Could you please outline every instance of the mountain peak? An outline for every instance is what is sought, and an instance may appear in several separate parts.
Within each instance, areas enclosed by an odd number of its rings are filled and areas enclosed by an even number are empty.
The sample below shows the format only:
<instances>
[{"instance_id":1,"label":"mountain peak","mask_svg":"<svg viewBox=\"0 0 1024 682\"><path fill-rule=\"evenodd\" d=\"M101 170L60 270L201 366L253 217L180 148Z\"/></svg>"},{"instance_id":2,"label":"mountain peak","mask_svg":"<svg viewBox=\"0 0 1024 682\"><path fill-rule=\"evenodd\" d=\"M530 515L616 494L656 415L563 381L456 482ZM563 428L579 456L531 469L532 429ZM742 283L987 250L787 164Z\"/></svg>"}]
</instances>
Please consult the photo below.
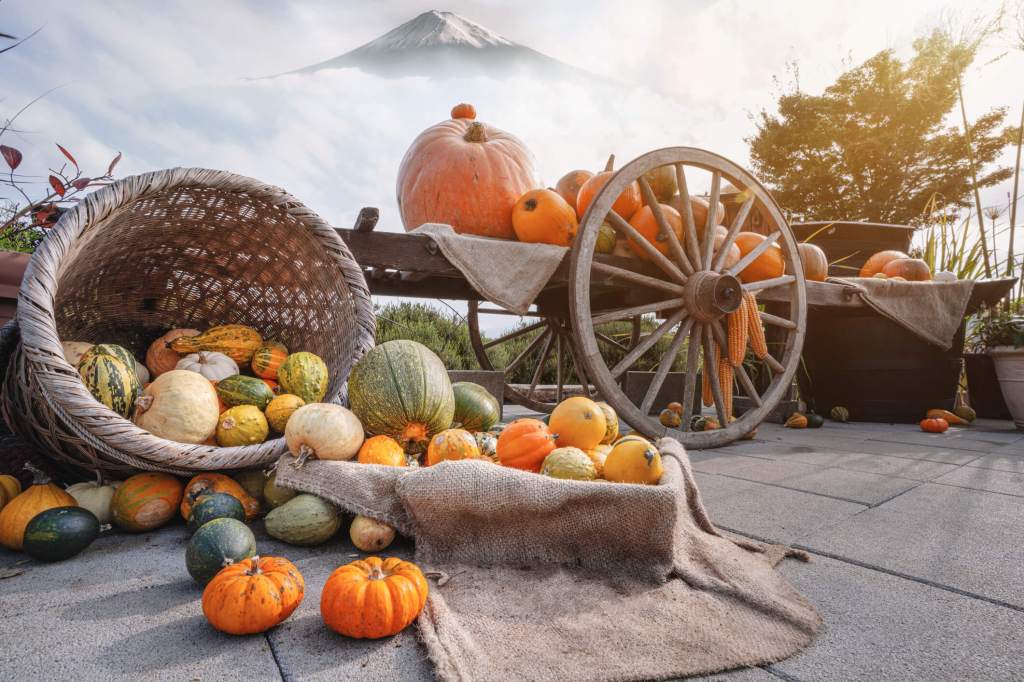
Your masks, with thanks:
<instances>
[{"instance_id":1,"label":"mountain peak","mask_svg":"<svg viewBox=\"0 0 1024 682\"><path fill-rule=\"evenodd\" d=\"M355 52L404 50L436 46L458 46L480 48L499 46L513 46L512 42L500 35L454 12L431 10L421 14L374 40L358 48Z\"/></svg>"}]
</instances>

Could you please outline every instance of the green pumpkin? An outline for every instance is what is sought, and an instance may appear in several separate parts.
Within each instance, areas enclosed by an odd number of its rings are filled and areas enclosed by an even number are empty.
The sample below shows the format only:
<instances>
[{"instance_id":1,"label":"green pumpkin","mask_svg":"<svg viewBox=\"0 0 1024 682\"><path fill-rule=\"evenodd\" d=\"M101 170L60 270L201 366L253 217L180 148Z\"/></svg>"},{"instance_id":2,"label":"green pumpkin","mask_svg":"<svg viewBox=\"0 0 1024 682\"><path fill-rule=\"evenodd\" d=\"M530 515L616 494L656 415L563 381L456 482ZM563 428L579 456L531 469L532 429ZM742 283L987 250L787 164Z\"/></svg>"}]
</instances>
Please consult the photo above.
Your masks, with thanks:
<instances>
[{"instance_id":1,"label":"green pumpkin","mask_svg":"<svg viewBox=\"0 0 1024 682\"><path fill-rule=\"evenodd\" d=\"M562 447L554 450L546 456L542 464L540 474L555 478L586 481L596 479L597 475L596 468L590 457L581 449L573 447Z\"/></svg>"},{"instance_id":2,"label":"green pumpkin","mask_svg":"<svg viewBox=\"0 0 1024 682\"><path fill-rule=\"evenodd\" d=\"M215 492L202 494L193 506L187 524L188 529L192 534L208 522L218 518L232 518L243 522L246 516L244 507L237 498L226 493Z\"/></svg>"},{"instance_id":3,"label":"green pumpkin","mask_svg":"<svg viewBox=\"0 0 1024 682\"><path fill-rule=\"evenodd\" d=\"M282 393L295 395L303 399L307 404L323 401L326 395L329 381L329 375L327 366L319 356L309 352L300 352L290 354L278 369L278 381Z\"/></svg>"},{"instance_id":4,"label":"green pumpkin","mask_svg":"<svg viewBox=\"0 0 1024 682\"><path fill-rule=\"evenodd\" d=\"M488 431L501 419L501 409L499 403L490 392L478 384L470 382L457 382L452 385L455 403L453 422L459 428L472 432Z\"/></svg>"},{"instance_id":5,"label":"green pumpkin","mask_svg":"<svg viewBox=\"0 0 1024 682\"><path fill-rule=\"evenodd\" d=\"M967 405L962 405L955 408L953 411L955 415L968 422L972 422L978 417L974 409Z\"/></svg>"},{"instance_id":6,"label":"green pumpkin","mask_svg":"<svg viewBox=\"0 0 1024 682\"><path fill-rule=\"evenodd\" d=\"M141 392L141 386L133 364L129 366L119 358L108 354L95 354L82 360L79 365L78 370L83 382L92 395L100 402L121 416L127 418L131 415L136 399Z\"/></svg>"},{"instance_id":7,"label":"green pumpkin","mask_svg":"<svg viewBox=\"0 0 1024 682\"><path fill-rule=\"evenodd\" d=\"M614 228L607 222L604 222L600 225L594 252L604 254L612 254L615 250L617 239L617 234Z\"/></svg>"},{"instance_id":8,"label":"green pumpkin","mask_svg":"<svg viewBox=\"0 0 1024 682\"><path fill-rule=\"evenodd\" d=\"M216 388L219 397L228 408L240 405L255 405L260 411L265 410L267 406L274 397L273 390L259 378L240 375L232 375L218 382Z\"/></svg>"},{"instance_id":9,"label":"green pumpkin","mask_svg":"<svg viewBox=\"0 0 1024 682\"><path fill-rule=\"evenodd\" d=\"M23 551L32 558L43 561L60 561L75 556L86 548L99 536L100 524L96 516L85 508L68 506L47 509L31 519L24 530Z\"/></svg>"},{"instance_id":10,"label":"green pumpkin","mask_svg":"<svg viewBox=\"0 0 1024 682\"><path fill-rule=\"evenodd\" d=\"M806 415L807 421L807 428L819 428L824 425L824 419L822 416L815 413L809 413Z\"/></svg>"},{"instance_id":11,"label":"green pumpkin","mask_svg":"<svg viewBox=\"0 0 1024 682\"><path fill-rule=\"evenodd\" d=\"M450 427L455 413L455 398L447 372L441 360L426 346L412 340L392 340L376 347L363 356L351 371L348 384L350 408L360 420L367 432L372 435L388 435L398 441L406 452L416 454L424 452L433 435Z\"/></svg>"},{"instance_id":12,"label":"green pumpkin","mask_svg":"<svg viewBox=\"0 0 1024 682\"><path fill-rule=\"evenodd\" d=\"M849 413L848 409L842 406L836 406L831 409L830 414L831 419L838 422L847 422L849 419Z\"/></svg>"},{"instance_id":13,"label":"green pumpkin","mask_svg":"<svg viewBox=\"0 0 1024 682\"><path fill-rule=\"evenodd\" d=\"M290 544L306 546L322 544L331 538L341 526L342 516L338 509L324 500L311 494L300 494L268 513L264 520L267 533L272 537Z\"/></svg>"},{"instance_id":14,"label":"green pumpkin","mask_svg":"<svg viewBox=\"0 0 1024 682\"><path fill-rule=\"evenodd\" d=\"M116 344L98 344L94 345L83 353L79 361L79 366L88 359L97 355L111 355L121 360L128 367L134 369L136 366L136 360L132 353L124 347Z\"/></svg>"},{"instance_id":15,"label":"green pumpkin","mask_svg":"<svg viewBox=\"0 0 1024 682\"><path fill-rule=\"evenodd\" d=\"M201 526L192 536L187 546L185 562L188 572L197 583L204 586L226 565L254 556L256 551L256 542L252 531L242 522L233 518L217 518Z\"/></svg>"},{"instance_id":16,"label":"green pumpkin","mask_svg":"<svg viewBox=\"0 0 1024 682\"><path fill-rule=\"evenodd\" d=\"M262 469L256 468L232 473L230 475L234 480L240 484L247 494L262 503L263 501L263 490L267 480L267 476Z\"/></svg>"},{"instance_id":17,"label":"green pumpkin","mask_svg":"<svg viewBox=\"0 0 1024 682\"><path fill-rule=\"evenodd\" d=\"M271 509L279 507L294 498L299 493L292 489L279 486L276 483L276 470L267 479L264 485L263 492L263 497L266 503Z\"/></svg>"}]
</instances>

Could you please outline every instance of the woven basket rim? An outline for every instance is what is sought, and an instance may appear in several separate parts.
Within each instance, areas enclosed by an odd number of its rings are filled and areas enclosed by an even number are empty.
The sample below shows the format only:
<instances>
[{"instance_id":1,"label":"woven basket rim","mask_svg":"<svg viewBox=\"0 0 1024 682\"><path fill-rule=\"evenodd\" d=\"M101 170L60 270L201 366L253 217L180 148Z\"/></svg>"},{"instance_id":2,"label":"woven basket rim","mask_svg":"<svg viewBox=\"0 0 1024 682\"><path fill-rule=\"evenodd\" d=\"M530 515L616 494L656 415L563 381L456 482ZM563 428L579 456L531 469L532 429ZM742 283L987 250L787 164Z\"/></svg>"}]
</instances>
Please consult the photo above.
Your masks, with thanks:
<instances>
[{"instance_id":1,"label":"woven basket rim","mask_svg":"<svg viewBox=\"0 0 1024 682\"><path fill-rule=\"evenodd\" d=\"M20 329L22 351L30 362L43 359L58 371L33 371L33 375L46 399L68 417L67 424L79 436L121 462L135 464L140 460L153 464L153 468L182 466L192 470L236 469L273 462L288 449L282 436L260 444L225 448L215 446L178 443L151 434L95 400L78 376L77 370L66 362L57 332L54 306L57 294L56 285L63 265L76 249L76 243L89 226L103 220L128 203L183 187L204 187L248 195L285 210L321 242L339 270L353 296L357 331L355 360L374 346L375 317L371 297L360 267L334 228L282 188L226 171L198 168L174 168L125 177L86 196L81 202L63 214L30 261L21 284L16 318ZM337 403L339 394L324 399Z\"/></svg>"}]
</instances>

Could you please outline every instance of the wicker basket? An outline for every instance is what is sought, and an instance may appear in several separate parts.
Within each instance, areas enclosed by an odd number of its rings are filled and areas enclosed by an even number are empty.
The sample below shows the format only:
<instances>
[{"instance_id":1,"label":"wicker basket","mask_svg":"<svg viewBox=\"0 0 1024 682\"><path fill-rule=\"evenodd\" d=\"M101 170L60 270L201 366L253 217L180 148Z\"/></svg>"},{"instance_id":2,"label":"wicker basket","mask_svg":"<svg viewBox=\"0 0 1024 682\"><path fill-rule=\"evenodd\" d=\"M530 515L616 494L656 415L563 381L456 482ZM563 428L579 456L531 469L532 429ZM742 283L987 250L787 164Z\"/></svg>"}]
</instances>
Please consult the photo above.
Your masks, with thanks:
<instances>
[{"instance_id":1,"label":"wicker basket","mask_svg":"<svg viewBox=\"0 0 1024 682\"><path fill-rule=\"evenodd\" d=\"M130 177L95 192L63 216L32 259L22 283L17 318L22 339L4 379L2 410L13 431L68 468L121 476L133 470L156 470L179 474L257 466L273 461L287 449L281 437L253 446L226 448L176 443L149 434L95 400L62 355L61 340L119 343L141 358L150 342L172 327L204 328L223 323L247 324L293 349L310 351L322 357L331 372L326 401L344 402L347 376L353 364L373 345L375 322L371 299L361 270L336 232L314 213L279 188L225 172L200 169L172 169Z\"/></svg>"}]
</instances>

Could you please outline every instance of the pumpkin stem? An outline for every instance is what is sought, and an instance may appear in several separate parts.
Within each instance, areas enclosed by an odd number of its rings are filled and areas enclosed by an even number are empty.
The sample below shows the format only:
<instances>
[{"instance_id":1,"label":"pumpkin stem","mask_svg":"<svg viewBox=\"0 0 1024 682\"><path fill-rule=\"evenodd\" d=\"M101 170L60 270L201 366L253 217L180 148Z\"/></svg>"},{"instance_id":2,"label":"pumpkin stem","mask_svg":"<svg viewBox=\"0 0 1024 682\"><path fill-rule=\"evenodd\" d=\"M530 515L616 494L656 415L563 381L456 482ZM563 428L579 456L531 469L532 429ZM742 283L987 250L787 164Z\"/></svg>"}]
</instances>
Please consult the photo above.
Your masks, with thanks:
<instances>
[{"instance_id":1,"label":"pumpkin stem","mask_svg":"<svg viewBox=\"0 0 1024 682\"><path fill-rule=\"evenodd\" d=\"M262 572L259 566L260 555L254 555L251 559L251 567L246 571L246 575L251 576L258 575L262 573Z\"/></svg>"},{"instance_id":2,"label":"pumpkin stem","mask_svg":"<svg viewBox=\"0 0 1024 682\"><path fill-rule=\"evenodd\" d=\"M533 211L537 209L538 203L535 198L530 198L525 202L524 206L527 211Z\"/></svg>"},{"instance_id":3,"label":"pumpkin stem","mask_svg":"<svg viewBox=\"0 0 1024 682\"><path fill-rule=\"evenodd\" d=\"M383 571L381 566L373 566L370 571L368 578L370 580L382 580L388 576Z\"/></svg>"},{"instance_id":4,"label":"pumpkin stem","mask_svg":"<svg viewBox=\"0 0 1024 682\"><path fill-rule=\"evenodd\" d=\"M24 469L30 472L33 476L33 485L45 485L51 481L50 477L30 462L26 462L24 465Z\"/></svg>"},{"instance_id":5,"label":"pumpkin stem","mask_svg":"<svg viewBox=\"0 0 1024 682\"><path fill-rule=\"evenodd\" d=\"M487 137L485 127L481 122L473 121L469 126L464 136L464 140L468 142L479 143L487 142Z\"/></svg>"},{"instance_id":6,"label":"pumpkin stem","mask_svg":"<svg viewBox=\"0 0 1024 682\"><path fill-rule=\"evenodd\" d=\"M314 458L316 457L314 449L305 444L301 444L299 452L299 456L293 466L300 469L310 457Z\"/></svg>"},{"instance_id":7,"label":"pumpkin stem","mask_svg":"<svg viewBox=\"0 0 1024 682\"><path fill-rule=\"evenodd\" d=\"M613 171L614 167L615 155L611 154L608 158L604 170L607 172Z\"/></svg>"},{"instance_id":8,"label":"pumpkin stem","mask_svg":"<svg viewBox=\"0 0 1024 682\"><path fill-rule=\"evenodd\" d=\"M152 395L142 395L136 399L135 404L136 412L136 416L144 413L151 408L154 398Z\"/></svg>"}]
</instances>

